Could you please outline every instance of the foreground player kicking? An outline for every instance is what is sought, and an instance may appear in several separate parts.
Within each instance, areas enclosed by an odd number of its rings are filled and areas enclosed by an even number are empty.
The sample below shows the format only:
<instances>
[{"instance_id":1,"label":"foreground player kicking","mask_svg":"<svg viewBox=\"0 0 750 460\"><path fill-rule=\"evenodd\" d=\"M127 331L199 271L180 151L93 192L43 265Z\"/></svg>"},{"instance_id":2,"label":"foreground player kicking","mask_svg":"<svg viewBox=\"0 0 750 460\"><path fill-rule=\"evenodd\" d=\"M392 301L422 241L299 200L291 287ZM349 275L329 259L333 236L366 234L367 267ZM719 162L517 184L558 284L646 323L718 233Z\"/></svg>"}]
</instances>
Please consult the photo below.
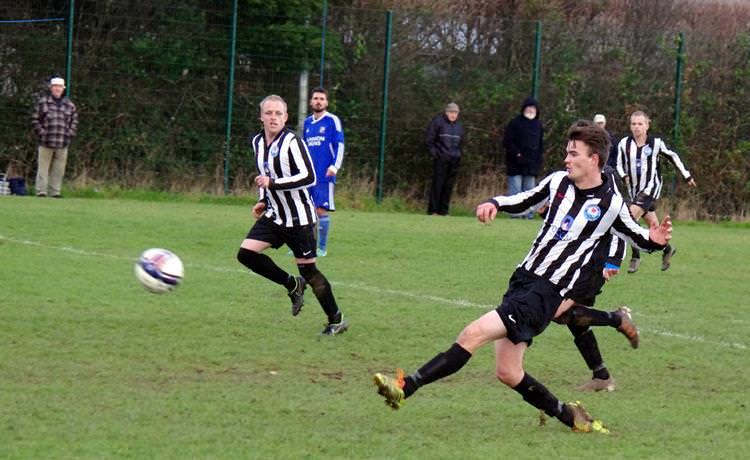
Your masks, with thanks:
<instances>
[{"instance_id":1,"label":"foreground player kicking","mask_svg":"<svg viewBox=\"0 0 750 460\"><path fill-rule=\"evenodd\" d=\"M495 343L497 378L517 392L529 403L577 431L588 432L592 431L607 432L600 421L593 419L579 403L563 403L539 382L523 370L523 356L532 339L543 331L553 318L564 313L561 303L567 292L575 287L582 267L588 263L601 240L611 233L623 237L645 249L663 249L671 237L671 222L668 215L659 227L646 230L634 222L621 197L607 186L609 179L600 172L609 152L609 135L603 130L587 122L574 124L568 131L565 164L567 172L560 171L546 177L534 189L509 197L497 196L478 206L476 212L479 222L487 223L494 219L499 211L517 213L549 200L550 208L542 227L527 256L514 273L500 305L471 323L460 333L455 343L446 351L438 354L412 374L404 378L401 370L396 379L376 372L373 378L379 393L385 397L386 404L397 409L421 387L455 373L463 367L478 348L491 342Z\"/></svg>"}]
</instances>

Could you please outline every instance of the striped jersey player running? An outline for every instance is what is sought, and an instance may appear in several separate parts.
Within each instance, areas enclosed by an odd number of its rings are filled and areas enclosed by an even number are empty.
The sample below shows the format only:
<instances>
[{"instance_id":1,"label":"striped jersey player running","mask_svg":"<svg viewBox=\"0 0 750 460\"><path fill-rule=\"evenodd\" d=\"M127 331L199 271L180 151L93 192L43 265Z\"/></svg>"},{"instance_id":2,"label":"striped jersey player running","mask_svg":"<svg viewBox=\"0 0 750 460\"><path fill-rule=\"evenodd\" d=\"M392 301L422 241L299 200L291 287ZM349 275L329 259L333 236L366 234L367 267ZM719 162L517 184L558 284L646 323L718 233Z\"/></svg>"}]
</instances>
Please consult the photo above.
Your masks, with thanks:
<instances>
[{"instance_id":1,"label":"striped jersey player running","mask_svg":"<svg viewBox=\"0 0 750 460\"><path fill-rule=\"evenodd\" d=\"M618 143L617 170L629 188L630 195L633 199L630 205L630 212L636 220L643 218L649 226L659 224L655 211L656 202L660 198L663 188L659 159L664 156L676 167L690 187L696 187L695 181L688 169L684 165L677 153L669 149L661 138L647 135L650 124L650 118L642 110L631 113L630 120L631 135L624 138ZM670 244L663 250L661 271L666 271L671 265L671 260L676 251ZM640 265L640 251L634 247L628 273L635 273Z\"/></svg>"},{"instance_id":2,"label":"striped jersey player running","mask_svg":"<svg viewBox=\"0 0 750 460\"><path fill-rule=\"evenodd\" d=\"M279 95L268 95L260 104L260 113L263 130L252 138L251 142L259 174L254 181L259 190L259 199L252 209L253 216L257 219L242 242L237 255L238 261L257 274L286 288L292 304L291 312L293 316L298 316L304 304L304 291L309 284L329 321L321 334L331 336L342 333L348 329L348 324L344 319L333 294L329 281L316 266L316 243L314 231L316 216L313 202L307 188L315 183L316 177L306 145L292 132L284 127L288 119L287 104ZM300 276L293 276L285 271L263 252L269 248L277 249L286 244L293 252Z\"/></svg>"},{"instance_id":3,"label":"striped jersey player running","mask_svg":"<svg viewBox=\"0 0 750 460\"><path fill-rule=\"evenodd\" d=\"M671 237L671 221L667 215L659 227L644 229L634 221L621 196L608 186L609 178L601 173L608 156L610 142L608 133L589 122L575 124L568 130L565 163L566 171L555 172L544 179L533 189L511 196L497 196L479 205L476 211L479 222L486 223L494 220L498 212L518 213L549 200L550 207L542 226L527 255L512 275L508 288L499 306L466 326L449 349L438 354L409 376L404 377L401 370L395 379L377 372L373 377L378 390L390 407L397 409L421 387L455 373L467 363L477 349L489 343L495 343L496 375L499 380L520 394L525 401L576 431L608 431L599 420L594 420L579 403L564 403L523 369L523 355L534 337L542 333L552 319L566 312L562 301L578 284L581 272L605 238L612 234L626 239L645 249L663 249Z\"/></svg>"}]
</instances>

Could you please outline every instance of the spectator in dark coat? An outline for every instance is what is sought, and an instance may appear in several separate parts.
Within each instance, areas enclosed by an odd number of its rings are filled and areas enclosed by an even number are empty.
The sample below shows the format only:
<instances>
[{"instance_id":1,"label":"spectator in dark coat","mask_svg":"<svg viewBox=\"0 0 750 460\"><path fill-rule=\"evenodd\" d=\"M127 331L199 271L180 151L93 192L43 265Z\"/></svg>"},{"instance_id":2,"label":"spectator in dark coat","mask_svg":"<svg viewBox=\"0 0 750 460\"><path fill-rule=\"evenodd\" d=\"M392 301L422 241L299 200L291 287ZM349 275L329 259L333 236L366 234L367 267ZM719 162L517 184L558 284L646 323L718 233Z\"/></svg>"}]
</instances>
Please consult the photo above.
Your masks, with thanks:
<instances>
[{"instance_id":1,"label":"spectator in dark coat","mask_svg":"<svg viewBox=\"0 0 750 460\"><path fill-rule=\"evenodd\" d=\"M508 195L513 195L533 188L536 184L536 176L540 173L543 163L543 128L539 116L539 109L538 102L532 97L528 97L524 101L521 109L521 113L510 121L505 130L503 143L506 153L506 164L509 187Z\"/></svg>"},{"instance_id":2,"label":"spectator in dark coat","mask_svg":"<svg viewBox=\"0 0 750 460\"><path fill-rule=\"evenodd\" d=\"M611 142L611 146L607 162L607 165L613 168L617 168L617 147L620 139L613 132L605 127L607 122L606 117L602 114L596 114L593 120L595 124L605 130L609 134Z\"/></svg>"},{"instance_id":3,"label":"spectator in dark coat","mask_svg":"<svg viewBox=\"0 0 750 460\"><path fill-rule=\"evenodd\" d=\"M433 158L434 164L433 178L427 213L431 215L448 215L451 196L457 175L461 157L463 144L465 140L465 130L458 118L459 112L459 106L451 102L445 106L444 113L438 115L432 119L426 131L425 143L430 154Z\"/></svg>"}]
</instances>

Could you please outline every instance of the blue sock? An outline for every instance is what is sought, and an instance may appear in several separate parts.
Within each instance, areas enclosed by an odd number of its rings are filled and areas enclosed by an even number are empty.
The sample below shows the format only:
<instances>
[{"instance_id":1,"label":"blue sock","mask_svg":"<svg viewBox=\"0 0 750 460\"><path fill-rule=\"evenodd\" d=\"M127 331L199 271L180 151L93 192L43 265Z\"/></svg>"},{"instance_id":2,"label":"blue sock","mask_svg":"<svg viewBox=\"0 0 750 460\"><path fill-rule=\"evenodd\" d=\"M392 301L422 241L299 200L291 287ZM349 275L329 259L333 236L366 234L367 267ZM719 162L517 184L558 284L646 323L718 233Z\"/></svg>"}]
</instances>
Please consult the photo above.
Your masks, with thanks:
<instances>
[{"instance_id":1,"label":"blue sock","mask_svg":"<svg viewBox=\"0 0 750 460\"><path fill-rule=\"evenodd\" d=\"M328 235L330 226L330 219L328 214L324 215L319 218L318 237L318 247L323 250L326 250L327 246Z\"/></svg>"}]
</instances>

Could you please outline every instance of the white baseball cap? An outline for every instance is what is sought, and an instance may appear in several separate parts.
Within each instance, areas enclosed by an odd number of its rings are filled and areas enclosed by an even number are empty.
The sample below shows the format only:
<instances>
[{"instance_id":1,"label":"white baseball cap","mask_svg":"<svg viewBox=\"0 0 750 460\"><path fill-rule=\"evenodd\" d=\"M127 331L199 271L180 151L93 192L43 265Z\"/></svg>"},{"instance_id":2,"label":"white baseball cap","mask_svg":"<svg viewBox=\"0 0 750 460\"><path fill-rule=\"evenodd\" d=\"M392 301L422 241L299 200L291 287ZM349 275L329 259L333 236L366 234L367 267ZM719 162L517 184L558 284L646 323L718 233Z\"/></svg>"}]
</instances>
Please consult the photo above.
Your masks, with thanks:
<instances>
[{"instance_id":1,"label":"white baseball cap","mask_svg":"<svg viewBox=\"0 0 750 460\"><path fill-rule=\"evenodd\" d=\"M65 85L65 81L63 78L57 77L55 77L50 80L49 86L58 85L62 86L64 89Z\"/></svg>"},{"instance_id":2,"label":"white baseball cap","mask_svg":"<svg viewBox=\"0 0 750 460\"><path fill-rule=\"evenodd\" d=\"M452 102L446 104L444 110L446 112L459 112L459 107L456 103Z\"/></svg>"},{"instance_id":3,"label":"white baseball cap","mask_svg":"<svg viewBox=\"0 0 750 460\"><path fill-rule=\"evenodd\" d=\"M604 115L602 114L596 114L593 119L594 123L606 123L606 119Z\"/></svg>"}]
</instances>

